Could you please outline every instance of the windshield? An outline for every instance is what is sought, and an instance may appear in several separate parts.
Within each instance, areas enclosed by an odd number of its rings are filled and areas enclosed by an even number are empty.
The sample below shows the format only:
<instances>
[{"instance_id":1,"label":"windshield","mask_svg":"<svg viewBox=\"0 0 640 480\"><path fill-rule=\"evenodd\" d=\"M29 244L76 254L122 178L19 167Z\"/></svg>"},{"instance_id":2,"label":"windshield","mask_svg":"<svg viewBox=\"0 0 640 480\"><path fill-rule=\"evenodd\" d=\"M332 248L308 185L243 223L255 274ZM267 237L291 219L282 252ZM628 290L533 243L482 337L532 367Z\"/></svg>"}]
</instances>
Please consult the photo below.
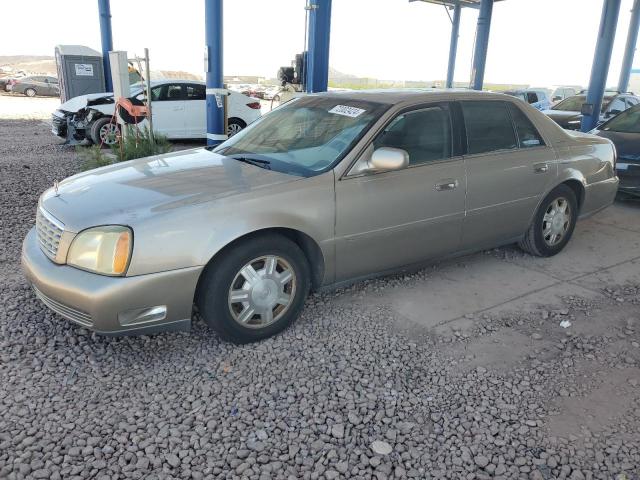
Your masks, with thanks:
<instances>
[{"instance_id":1,"label":"windshield","mask_svg":"<svg viewBox=\"0 0 640 480\"><path fill-rule=\"evenodd\" d=\"M289 102L267 114L217 147L212 151L227 156L269 163L269 168L278 171L305 176L313 176L330 169L342 159L367 130L387 109L388 105L373 102L343 98L316 96L298 98Z\"/></svg>"},{"instance_id":2,"label":"windshield","mask_svg":"<svg viewBox=\"0 0 640 480\"><path fill-rule=\"evenodd\" d=\"M634 107L623 112L618 115L601 126L600 129L606 131L611 131L625 133L640 133L640 107Z\"/></svg>"},{"instance_id":3,"label":"windshield","mask_svg":"<svg viewBox=\"0 0 640 480\"><path fill-rule=\"evenodd\" d=\"M586 96L582 95L578 96L573 96L565 99L551 108L554 110L581 112L582 106L586 101ZM609 96L603 97L601 112L604 113L608 105L613 97Z\"/></svg>"}]
</instances>

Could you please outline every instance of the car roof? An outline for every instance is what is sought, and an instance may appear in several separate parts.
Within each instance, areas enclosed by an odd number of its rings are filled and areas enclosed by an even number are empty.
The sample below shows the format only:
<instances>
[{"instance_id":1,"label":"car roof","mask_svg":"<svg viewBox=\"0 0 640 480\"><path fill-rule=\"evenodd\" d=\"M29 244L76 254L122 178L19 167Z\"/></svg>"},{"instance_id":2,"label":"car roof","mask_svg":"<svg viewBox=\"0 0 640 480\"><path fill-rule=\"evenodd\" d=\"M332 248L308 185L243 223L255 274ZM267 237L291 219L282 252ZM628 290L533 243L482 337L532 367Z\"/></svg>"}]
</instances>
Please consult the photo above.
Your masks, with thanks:
<instances>
[{"instance_id":1,"label":"car roof","mask_svg":"<svg viewBox=\"0 0 640 480\"><path fill-rule=\"evenodd\" d=\"M376 102L380 103L393 104L408 102L433 101L446 101L467 99L504 100L507 96L503 94L463 89L438 89L427 88L423 89L379 89L344 91L332 91L312 94L318 96Z\"/></svg>"}]
</instances>

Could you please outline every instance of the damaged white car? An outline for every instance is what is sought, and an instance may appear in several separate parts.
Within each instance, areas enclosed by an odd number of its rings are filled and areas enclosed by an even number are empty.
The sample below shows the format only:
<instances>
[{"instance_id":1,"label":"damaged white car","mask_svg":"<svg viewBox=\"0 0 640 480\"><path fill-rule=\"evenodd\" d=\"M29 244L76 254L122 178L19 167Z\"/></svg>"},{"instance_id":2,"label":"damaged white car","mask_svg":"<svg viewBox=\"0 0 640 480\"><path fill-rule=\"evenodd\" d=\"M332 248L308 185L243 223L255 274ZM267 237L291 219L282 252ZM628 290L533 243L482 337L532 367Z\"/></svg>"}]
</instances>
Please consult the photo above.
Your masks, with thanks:
<instances>
[{"instance_id":1,"label":"damaged white car","mask_svg":"<svg viewBox=\"0 0 640 480\"><path fill-rule=\"evenodd\" d=\"M153 123L154 131L172 139L206 138L206 85L202 82L183 80L153 81L151 90ZM95 93L76 97L62 104L52 115L52 133L72 144L87 142L98 144L114 144L118 127L112 119L115 112L115 103L113 93ZM232 136L260 117L261 100L230 91L228 99L228 135ZM135 104L141 104L145 94L140 83L131 87L132 95L129 99ZM144 119L137 124L141 128L145 128L148 122Z\"/></svg>"}]
</instances>

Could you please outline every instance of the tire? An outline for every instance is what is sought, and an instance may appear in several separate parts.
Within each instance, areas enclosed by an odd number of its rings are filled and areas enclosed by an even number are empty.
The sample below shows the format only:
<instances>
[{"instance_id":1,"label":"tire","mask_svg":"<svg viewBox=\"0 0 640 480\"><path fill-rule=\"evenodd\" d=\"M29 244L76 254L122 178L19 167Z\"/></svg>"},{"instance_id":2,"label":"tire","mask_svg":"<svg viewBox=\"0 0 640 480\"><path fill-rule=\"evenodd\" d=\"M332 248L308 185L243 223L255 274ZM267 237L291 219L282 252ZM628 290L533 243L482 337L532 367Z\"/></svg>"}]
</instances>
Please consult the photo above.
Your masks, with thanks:
<instances>
[{"instance_id":1,"label":"tire","mask_svg":"<svg viewBox=\"0 0 640 480\"><path fill-rule=\"evenodd\" d=\"M28 97L35 97L37 92L36 91L36 90L32 88L28 88L24 90L24 95L26 95Z\"/></svg>"},{"instance_id":2,"label":"tire","mask_svg":"<svg viewBox=\"0 0 640 480\"><path fill-rule=\"evenodd\" d=\"M239 132L247 126L245 122L243 120L236 118L232 118L228 120L227 131L227 133L228 137L232 137L234 135Z\"/></svg>"},{"instance_id":3,"label":"tire","mask_svg":"<svg viewBox=\"0 0 640 480\"><path fill-rule=\"evenodd\" d=\"M299 246L287 238L277 234L269 234L254 237L229 248L205 268L198 287L195 302L201 315L209 327L215 331L225 340L240 344L261 340L272 336L286 328L297 319L301 312L310 287L310 269L306 258ZM289 302L285 305L279 302L288 296ZM247 277L254 278L252 286ZM268 265L269 259L275 259Z\"/></svg>"},{"instance_id":4,"label":"tire","mask_svg":"<svg viewBox=\"0 0 640 480\"><path fill-rule=\"evenodd\" d=\"M89 136L91 141L96 145L111 145L117 143L117 137L114 133L119 132L119 127L115 124L111 124L111 117L101 117L91 123L89 127Z\"/></svg>"},{"instance_id":5,"label":"tire","mask_svg":"<svg viewBox=\"0 0 640 480\"><path fill-rule=\"evenodd\" d=\"M570 239L574 230L578 214L578 206L574 191L566 185L562 184L557 187L548 194L542 202L535 215L532 223L519 244L520 248L534 256L547 257L553 256L562 251Z\"/></svg>"}]
</instances>

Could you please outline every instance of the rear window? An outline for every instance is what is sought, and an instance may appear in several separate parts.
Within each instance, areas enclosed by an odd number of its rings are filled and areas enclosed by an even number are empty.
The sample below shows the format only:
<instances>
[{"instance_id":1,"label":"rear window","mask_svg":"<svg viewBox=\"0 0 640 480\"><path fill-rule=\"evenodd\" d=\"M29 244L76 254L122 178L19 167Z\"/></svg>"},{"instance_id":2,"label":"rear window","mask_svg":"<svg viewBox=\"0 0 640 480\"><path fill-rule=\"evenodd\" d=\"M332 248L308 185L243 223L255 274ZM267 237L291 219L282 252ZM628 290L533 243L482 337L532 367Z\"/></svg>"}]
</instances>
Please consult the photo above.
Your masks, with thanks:
<instances>
[{"instance_id":1,"label":"rear window","mask_svg":"<svg viewBox=\"0 0 640 480\"><path fill-rule=\"evenodd\" d=\"M526 115L526 114L515 105L510 103L509 108L516 130L520 148L529 148L544 145L544 141L535 127Z\"/></svg>"},{"instance_id":2,"label":"rear window","mask_svg":"<svg viewBox=\"0 0 640 480\"><path fill-rule=\"evenodd\" d=\"M493 151L517 148L517 140L506 102L497 101L461 101L466 129L468 150L468 154L479 154Z\"/></svg>"}]
</instances>

